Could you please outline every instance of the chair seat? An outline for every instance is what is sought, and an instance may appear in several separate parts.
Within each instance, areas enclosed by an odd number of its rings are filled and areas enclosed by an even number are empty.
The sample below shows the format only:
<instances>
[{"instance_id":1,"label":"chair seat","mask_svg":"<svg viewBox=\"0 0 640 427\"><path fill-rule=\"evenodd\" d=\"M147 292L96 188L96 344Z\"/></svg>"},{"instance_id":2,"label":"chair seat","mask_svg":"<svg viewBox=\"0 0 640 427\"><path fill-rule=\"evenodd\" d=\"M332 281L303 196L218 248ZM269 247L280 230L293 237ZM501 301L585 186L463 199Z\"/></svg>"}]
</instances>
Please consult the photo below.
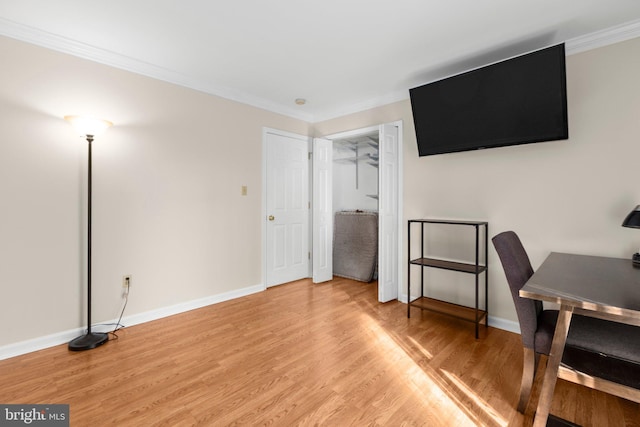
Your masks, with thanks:
<instances>
[{"instance_id":1,"label":"chair seat","mask_svg":"<svg viewBox=\"0 0 640 427\"><path fill-rule=\"evenodd\" d=\"M640 363L630 361L613 356L588 350L577 347L566 346L563 354L562 363L570 368L581 372L593 377L601 378L615 383L620 384L640 390Z\"/></svg>"},{"instance_id":2,"label":"chair seat","mask_svg":"<svg viewBox=\"0 0 640 427\"><path fill-rule=\"evenodd\" d=\"M562 360L563 364L592 376L597 377L638 389L640 389L640 327L579 315L573 315ZM538 318L538 329L535 335L536 352L543 354L548 354L558 315L558 310L544 310Z\"/></svg>"},{"instance_id":3,"label":"chair seat","mask_svg":"<svg viewBox=\"0 0 640 427\"><path fill-rule=\"evenodd\" d=\"M640 327L620 323L576 314L572 316L572 320L567 338L566 345L597 353L602 354L632 363L640 364ZM558 310L545 310L538 316L538 328L535 334L535 352L542 354L549 353L558 315Z\"/></svg>"},{"instance_id":4,"label":"chair seat","mask_svg":"<svg viewBox=\"0 0 640 427\"><path fill-rule=\"evenodd\" d=\"M598 353L617 359L631 363L640 364L640 327L589 317L574 314L567 339L567 345L587 351Z\"/></svg>"},{"instance_id":5,"label":"chair seat","mask_svg":"<svg viewBox=\"0 0 640 427\"><path fill-rule=\"evenodd\" d=\"M601 378L640 390L640 327L578 315L574 315L571 324L562 362L575 369L592 376Z\"/></svg>"}]
</instances>

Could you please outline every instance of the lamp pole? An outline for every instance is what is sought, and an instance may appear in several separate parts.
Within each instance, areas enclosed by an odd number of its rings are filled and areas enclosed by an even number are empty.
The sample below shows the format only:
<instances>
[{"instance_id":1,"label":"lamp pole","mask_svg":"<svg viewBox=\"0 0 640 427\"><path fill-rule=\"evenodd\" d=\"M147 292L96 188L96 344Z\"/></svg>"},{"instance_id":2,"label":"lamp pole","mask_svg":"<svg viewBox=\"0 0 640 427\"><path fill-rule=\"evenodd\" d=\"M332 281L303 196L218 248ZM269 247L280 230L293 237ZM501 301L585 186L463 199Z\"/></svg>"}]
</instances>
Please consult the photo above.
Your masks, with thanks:
<instances>
[{"instance_id":1,"label":"lamp pole","mask_svg":"<svg viewBox=\"0 0 640 427\"><path fill-rule=\"evenodd\" d=\"M92 252L92 149L93 135L86 135L86 139L88 143L88 175L87 210L88 214L87 225L87 282L88 286L87 295L88 312L87 321L88 322L87 335L91 335L91 327L92 323L91 318L92 299L91 294L92 290L92 286L91 282L92 278L92 268L91 270L92 262L91 258Z\"/></svg>"},{"instance_id":2,"label":"lamp pole","mask_svg":"<svg viewBox=\"0 0 640 427\"><path fill-rule=\"evenodd\" d=\"M104 130L112 125L110 122L77 116L67 116L64 118L77 128L82 136L86 138L88 145L87 150L88 160L87 177L88 181L87 196L87 332L69 342L68 347L70 351L79 351L93 349L107 342L108 338L108 333L96 333L91 331L92 325L91 315L92 307L92 216L92 144L96 132Z\"/></svg>"}]
</instances>

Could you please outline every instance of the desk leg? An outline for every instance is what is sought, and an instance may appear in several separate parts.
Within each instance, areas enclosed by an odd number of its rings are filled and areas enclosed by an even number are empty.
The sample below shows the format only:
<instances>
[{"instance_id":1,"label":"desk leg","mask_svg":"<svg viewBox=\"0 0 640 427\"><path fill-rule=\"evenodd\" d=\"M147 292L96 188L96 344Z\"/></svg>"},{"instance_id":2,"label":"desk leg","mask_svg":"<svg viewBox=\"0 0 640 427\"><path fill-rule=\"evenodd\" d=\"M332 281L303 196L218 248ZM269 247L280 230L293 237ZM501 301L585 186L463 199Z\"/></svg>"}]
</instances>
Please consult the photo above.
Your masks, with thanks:
<instances>
[{"instance_id":1,"label":"desk leg","mask_svg":"<svg viewBox=\"0 0 640 427\"><path fill-rule=\"evenodd\" d=\"M561 362L565 344L573 311L573 307L562 305L560 310L553 339L544 377L540 396L534 420L533 427L545 427L549 414L557 378L558 370Z\"/></svg>"}]
</instances>

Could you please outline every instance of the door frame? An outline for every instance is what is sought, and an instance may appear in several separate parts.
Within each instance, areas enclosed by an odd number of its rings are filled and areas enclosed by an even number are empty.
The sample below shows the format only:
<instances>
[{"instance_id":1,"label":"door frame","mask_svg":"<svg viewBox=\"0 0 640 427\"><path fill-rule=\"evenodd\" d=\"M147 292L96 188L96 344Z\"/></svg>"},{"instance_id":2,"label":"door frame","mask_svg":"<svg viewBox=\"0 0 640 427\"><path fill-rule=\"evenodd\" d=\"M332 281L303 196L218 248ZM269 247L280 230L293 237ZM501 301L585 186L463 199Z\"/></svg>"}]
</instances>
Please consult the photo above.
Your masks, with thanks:
<instances>
[{"instance_id":1,"label":"door frame","mask_svg":"<svg viewBox=\"0 0 640 427\"><path fill-rule=\"evenodd\" d=\"M384 291L388 295L396 295L396 299L400 300L402 293L404 272L403 250L404 246L403 239L404 234L403 232L403 122L401 120L382 124L336 133L320 137L331 141L373 133L380 130L381 126L386 125L396 126L398 130L398 167L397 186L396 190L398 199L397 202L397 221L396 225L397 237L397 258L396 260L398 268L396 280L397 282L397 289L391 289ZM384 143L379 140L379 144Z\"/></svg>"},{"instance_id":2,"label":"door frame","mask_svg":"<svg viewBox=\"0 0 640 427\"><path fill-rule=\"evenodd\" d=\"M267 231L266 227L267 213L267 134L272 134L306 141L307 149L307 153L310 153L313 138L308 136L266 127L263 127L262 132L262 182L261 215L262 253L261 252L262 272L262 289L267 290L267 264L266 260L267 252ZM312 228L310 209L308 209L307 216L308 232L310 237ZM311 271L312 265L310 261L308 264L307 278L311 276ZM308 192L308 204L310 207L310 199L312 193ZM308 240L310 244L309 247L309 254L311 250L311 240Z\"/></svg>"},{"instance_id":3,"label":"door frame","mask_svg":"<svg viewBox=\"0 0 640 427\"><path fill-rule=\"evenodd\" d=\"M397 293L399 301L402 294L404 270L403 252L404 248L403 237L403 174L403 122L400 120L357 129L335 133L321 138L330 140L346 138L373 132L380 129L380 126L386 124L396 126L398 130L398 163L397 192L398 200L397 243L397 262L398 268L397 277L398 289L392 292ZM262 136L262 195L261 220L262 242L262 286L263 290L267 289L266 255L267 251L266 230L266 219L267 215L266 206L267 168L266 142L268 132L307 141L307 149L310 154L312 150L313 137L303 135L271 128L263 127ZM313 227L312 219L310 214L309 228L308 232L311 239ZM310 174L309 187L313 188L311 163L309 170ZM312 261L309 265L308 277L312 277ZM309 203L314 195L309 191ZM308 250L312 251L312 239Z\"/></svg>"}]
</instances>

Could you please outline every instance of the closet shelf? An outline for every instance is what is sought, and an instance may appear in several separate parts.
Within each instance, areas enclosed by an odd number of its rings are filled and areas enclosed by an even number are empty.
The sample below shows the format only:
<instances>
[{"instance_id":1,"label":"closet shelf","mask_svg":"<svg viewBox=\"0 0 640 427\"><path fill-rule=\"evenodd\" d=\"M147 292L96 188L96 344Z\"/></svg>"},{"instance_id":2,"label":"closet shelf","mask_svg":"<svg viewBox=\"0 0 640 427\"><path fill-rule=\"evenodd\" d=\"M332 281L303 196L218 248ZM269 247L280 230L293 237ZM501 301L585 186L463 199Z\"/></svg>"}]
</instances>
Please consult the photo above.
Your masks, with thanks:
<instances>
[{"instance_id":1,"label":"closet shelf","mask_svg":"<svg viewBox=\"0 0 640 427\"><path fill-rule=\"evenodd\" d=\"M344 157L334 158L333 162L337 164L347 164L354 165L355 169L355 185L356 191L359 187L359 172L360 162L363 162L374 168L378 168L379 156L378 150L379 144L377 138L367 135L338 140L334 140L334 148L338 151L348 152ZM368 195L366 197L374 197Z\"/></svg>"},{"instance_id":2,"label":"closet shelf","mask_svg":"<svg viewBox=\"0 0 640 427\"><path fill-rule=\"evenodd\" d=\"M370 137L366 137L356 140L344 140L334 141L335 148L352 151L356 151L359 148L368 147L372 147L378 149L379 145L378 141Z\"/></svg>"},{"instance_id":3,"label":"closet shelf","mask_svg":"<svg viewBox=\"0 0 640 427\"><path fill-rule=\"evenodd\" d=\"M338 158L334 159L334 162L339 163L355 163L359 161L367 161L367 163L375 167L379 166L378 165L378 156L371 155L370 153L365 154L357 156L349 157Z\"/></svg>"}]
</instances>

